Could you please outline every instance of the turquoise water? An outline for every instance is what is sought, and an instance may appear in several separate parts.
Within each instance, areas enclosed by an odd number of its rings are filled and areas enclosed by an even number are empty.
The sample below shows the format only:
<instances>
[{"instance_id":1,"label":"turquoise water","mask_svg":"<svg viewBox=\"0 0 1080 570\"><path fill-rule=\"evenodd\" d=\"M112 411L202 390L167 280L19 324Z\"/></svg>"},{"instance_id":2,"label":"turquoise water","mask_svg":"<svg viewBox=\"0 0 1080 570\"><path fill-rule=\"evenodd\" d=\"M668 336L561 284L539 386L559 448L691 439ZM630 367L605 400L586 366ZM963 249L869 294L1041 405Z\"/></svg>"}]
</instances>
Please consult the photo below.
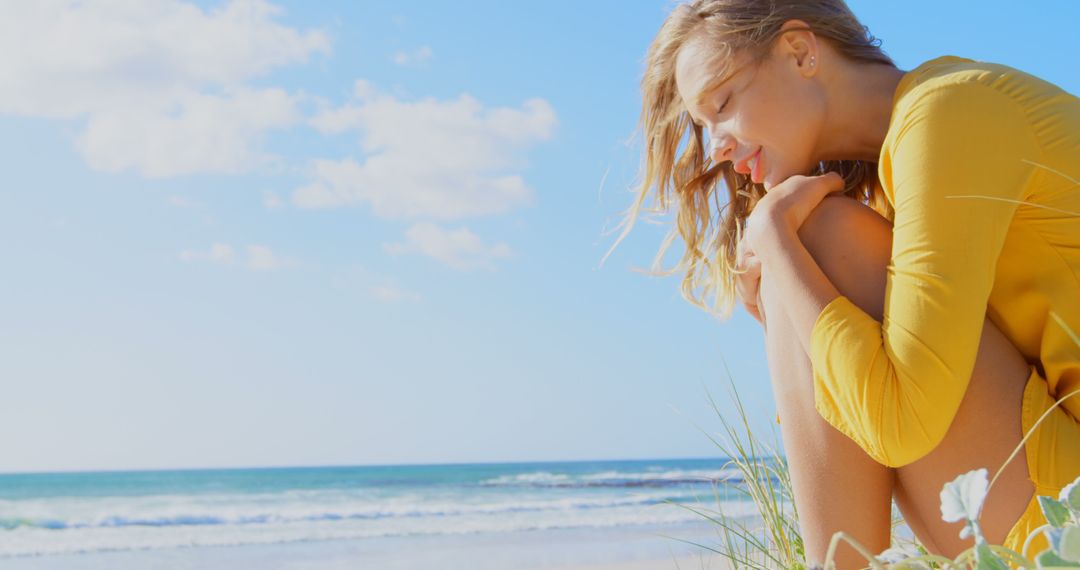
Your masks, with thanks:
<instances>
[{"instance_id":1,"label":"turquoise water","mask_svg":"<svg viewBox=\"0 0 1080 570\"><path fill-rule=\"evenodd\" d=\"M754 508L726 483L738 484L738 472L724 468L724 459L690 459L537 463L197 470L0 475L0 558L200 546L263 544L391 537L455 535L568 528L596 529L642 525L678 525L703 519L678 504L720 508L730 516L751 516Z\"/></svg>"}]
</instances>

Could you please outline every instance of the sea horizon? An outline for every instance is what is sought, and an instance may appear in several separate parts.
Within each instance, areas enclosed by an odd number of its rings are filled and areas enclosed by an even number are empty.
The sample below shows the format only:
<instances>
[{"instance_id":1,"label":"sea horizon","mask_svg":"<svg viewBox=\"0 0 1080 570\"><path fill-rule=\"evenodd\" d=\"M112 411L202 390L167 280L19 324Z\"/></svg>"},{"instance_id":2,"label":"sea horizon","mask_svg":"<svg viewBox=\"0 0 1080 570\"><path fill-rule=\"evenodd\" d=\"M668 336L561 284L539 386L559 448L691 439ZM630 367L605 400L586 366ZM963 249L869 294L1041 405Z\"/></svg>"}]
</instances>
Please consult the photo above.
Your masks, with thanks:
<instances>
[{"instance_id":1,"label":"sea horizon","mask_svg":"<svg viewBox=\"0 0 1080 570\"><path fill-rule=\"evenodd\" d=\"M547 464L601 462L693 461L731 460L725 457L690 456L684 457L609 458L532 460L501 461L497 460L485 461L419 462L387 463L371 463L311 464L279 465L267 464L232 466L202 466L102 468L11 471L0 471L0 477L11 475L87 474L102 473L182 472L189 471L269 470L280 469L296 469L406 467L471 466L498 465L525 465L541 463Z\"/></svg>"}]
</instances>

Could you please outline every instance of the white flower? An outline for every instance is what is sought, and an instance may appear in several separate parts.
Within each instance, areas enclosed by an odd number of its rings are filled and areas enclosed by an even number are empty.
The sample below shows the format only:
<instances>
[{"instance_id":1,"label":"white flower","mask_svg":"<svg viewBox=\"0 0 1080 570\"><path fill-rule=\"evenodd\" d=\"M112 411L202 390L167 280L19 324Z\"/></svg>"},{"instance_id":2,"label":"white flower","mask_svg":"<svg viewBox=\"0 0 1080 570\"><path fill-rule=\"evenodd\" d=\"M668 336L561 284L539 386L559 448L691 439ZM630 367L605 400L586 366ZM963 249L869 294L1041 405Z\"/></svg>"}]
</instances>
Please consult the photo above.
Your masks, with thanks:
<instances>
[{"instance_id":1,"label":"white flower","mask_svg":"<svg viewBox=\"0 0 1080 570\"><path fill-rule=\"evenodd\" d=\"M965 527L960 534L960 538L966 538L971 535L975 528L980 511L988 489L987 469L982 468L961 475L952 481L945 484L940 494L942 519L946 522L966 521Z\"/></svg>"},{"instance_id":2,"label":"white flower","mask_svg":"<svg viewBox=\"0 0 1080 570\"><path fill-rule=\"evenodd\" d=\"M886 564L897 564L911 558L920 556L921 554L912 544L903 545L891 547L876 556L879 561ZM903 567L908 568L929 570L929 567L921 563L908 563Z\"/></svg>"}]
</instances>

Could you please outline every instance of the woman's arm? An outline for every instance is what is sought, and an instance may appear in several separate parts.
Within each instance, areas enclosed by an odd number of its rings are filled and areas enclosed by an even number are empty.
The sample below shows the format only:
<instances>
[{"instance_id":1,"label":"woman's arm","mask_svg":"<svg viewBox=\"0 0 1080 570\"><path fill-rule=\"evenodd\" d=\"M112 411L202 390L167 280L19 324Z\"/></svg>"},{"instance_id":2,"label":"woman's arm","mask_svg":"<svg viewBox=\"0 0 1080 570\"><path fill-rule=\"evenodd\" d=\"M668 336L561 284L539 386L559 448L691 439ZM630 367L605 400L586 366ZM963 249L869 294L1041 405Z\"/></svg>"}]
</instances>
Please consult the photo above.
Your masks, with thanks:
<instances>
[{"instance_id":1,"label":"woman's arm","mask_svg":"<svg viewBox=\"0 0 1080 570\"><path fill-rule=\"evenodd\" d=\"M1008 229L1034 169L1023 160L1039 161L1038 149L1021 108L1005 92L973 82L930 87L909 93L913 101L903 116L894 142L887 140L880 169L894 192L893 249L887 277L884 312L879 322L836 291L791 228L779 223L756 247L764 269L790 305L796 333L808 349L814 369L815 406L824 418L882 464L901 467L926 455L943 439L960 404L972 373L998 257Z\"/></svg>"},{"instance_id":2,"label":"woman's arm","mask_svg":"<svg viewBox=\"0 0 1080 570\"><path fill-rule=\"evenodd\" d=\"M769 222L774 231L769 232L769 238L760 242L758 255L764 260L762 264L762 278L770 278L782 294L789 313L795 324L795 334L809 355L811 346L811 333L815 322L826 305L841 294L816 262L798 236L797 231L784 225L782 221L774 217Z\"/></svg>"}]
</instances>

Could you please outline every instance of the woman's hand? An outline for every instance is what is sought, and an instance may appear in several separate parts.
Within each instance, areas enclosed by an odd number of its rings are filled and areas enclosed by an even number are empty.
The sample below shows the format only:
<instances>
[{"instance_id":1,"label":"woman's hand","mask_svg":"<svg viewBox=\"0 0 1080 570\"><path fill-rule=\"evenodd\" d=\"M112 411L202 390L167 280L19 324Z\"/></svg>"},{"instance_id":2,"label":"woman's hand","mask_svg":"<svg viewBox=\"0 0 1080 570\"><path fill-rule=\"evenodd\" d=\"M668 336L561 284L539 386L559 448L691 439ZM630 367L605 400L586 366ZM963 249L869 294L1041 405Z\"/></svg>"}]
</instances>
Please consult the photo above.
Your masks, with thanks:
<instances>
[{"instance_id":1,"label":"woman's hand","mask_svg":"<svg viewBox=\"0 0 1080 570\"><path fill-rule=\"evenodd\" d=\"M818 176L795 175L774 186L758 201L746 222L745 247L763 261L767 261L769 247L776 241L772 239L778 232L797 233L811 212L828 194L845 190L843 179L838 173L831 172Z\"/></svg>"},{"instance_id":2,"label":"woman's hand","mask_svg":"<svg viewBox=\"0 0 1080 570\"><path fill-rule=\"evenodd\" d=\"M738 242L736 250L736 272L735 287L737 295L745 308L758 322L764 324L762 316L758 307L758 294L761 276L761 263L753 251L747 248L745 237Z\"/></svg>"},{"instance_id":3,"label":"woman's hand","mask_svg":"<svg viewBox=\"0 0 1080 570\"><path fill-rule=\"evenodd\" d=\"M844 189L843 178L838 174L831 172L820 176L792 176L769 190L755 206L753 211L745 222L745 231L736 248L736 291L744 307L758 322L764 324L764 320L758 305L758 299L763 261L767 260L770 246L778 241L774 239L778 232L797 233L811 212L827 195Z\"/></svg>"}]
</instances>

